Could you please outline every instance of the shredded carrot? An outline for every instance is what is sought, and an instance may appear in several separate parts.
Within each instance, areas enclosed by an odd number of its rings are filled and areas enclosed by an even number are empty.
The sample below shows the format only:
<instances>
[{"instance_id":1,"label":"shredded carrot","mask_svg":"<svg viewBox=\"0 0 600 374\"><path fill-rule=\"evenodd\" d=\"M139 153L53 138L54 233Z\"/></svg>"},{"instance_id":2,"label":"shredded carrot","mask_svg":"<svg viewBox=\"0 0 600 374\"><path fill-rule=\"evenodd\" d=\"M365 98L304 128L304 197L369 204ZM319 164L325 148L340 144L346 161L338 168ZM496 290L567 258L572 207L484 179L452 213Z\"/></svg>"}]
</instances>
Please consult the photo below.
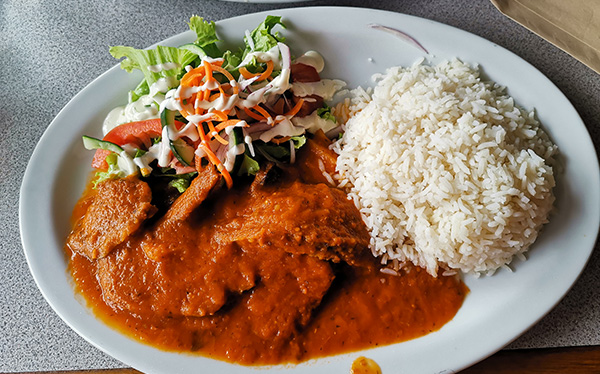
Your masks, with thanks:
<instances>
[{"instance_id":1,"label":"shredded carrot","mask_svg":"<svg viewBox=\"0 0 600 374\"><path fill-rule=\"evenodd\" d=\"M208 61L203 59L202 65L188 71L180 80L180 87L190 89L181 91L186 97L176 98L183 108L179 111L185 118L193 114L203 116L203 120L196 124L200 138L198 146L205 154L198 159L205 158L216 167L223 177L229 189L233 186L233 179L221 160L217 157L216 152L213 148L215 140L222 145L229 145L228 141L218 133L225 129L239 124L242 120L229 118L230 107L217 111L211 103L212 109L205 109L207 102L219 102L226 103L239 93L240 88L235 79L227 70L222 67L223 60ZM255 74L251 73L244 67L239 69L240 74L247 79L253 78L259 81L271 80L274 67L273 61L267 61L264 71ZM258 121L266 121L271 124L275 124L272 115L263 107L257 105L251 108L244 108L245 114ZM285 116L294 116L301 108L303 102L301 99ZM290 137L281 137L273 141L278 144L288 141ZM280 102L278 114L285 110L285 103ZM200 165L200 160L196 160L196 166ZM222 75L225 79L217 75Z\"/></svg>"},{"instance_id":2,"label":"shredded carrot","mask_svg":"<svg viewBox=\"0 0 600 374\"><path fill-rule=\"evenodd\" d=\"M269 60L266 64L267 64L267 66L264 72L260 73L252 73L248 71L245 67L241 67L239 70L240 74L246 79L250 79L256 77L258 77L255 82L259 82L264 80L270 77L273 71L274 65L273 61Z\"/></svg>"},{"instance_id":3,"label":"shredded carrot","mask_svg":"<svg viewBox=\"0 0 600 374\"><path fill-rule=\"evenodd\" d=\"M210 147L209 142L209 138L201 127L199 129L199 134L202 140L200 146L206 154L210 162L217 167L217 169L221 174L225 180L229 189L233 186L233 182L232 178L230 174L216 155Z\"/></svg>"},{"instance_id":4,"label":"shredded carrot","mask_svg":"<svg viewBox=\"0 0 600 374\"><path fill-rule=\"evenodd\" d=\"M301 98L292 109L286 113L284 115L288 117L293 116L299 112L304 102L303 98L302 100Z\"/></svg>"},{"instance_id":5,"label":"shredded carrot","mask_svg":"<svg viewBox=\"0 0 600 374\"><path fill-rule=\"evenodd\" d=\"M267 67L265 71L261 74L257 80L257 81L261 81L266 79L271 76L271 75L273 71L274 65L273 61L269 60L267 63Z\"/></svg>"},{"instance_id":6,"label":"shredded carrot","mask_svg":"<svg viewBox=\"0 0 600 374\"><path fill-rule=\"evenodd\" d=\"M272 118L270 114L263 108L259 105L257 105L251 108L256 111L262 115L264 119L266 119L268 120Z\"/></svg>"},{"instance_id":7,"label":"shredded carrot","mask_svg":"<svg viewBox=\"0 0 600 374\"><path fill-rule=\"evenodd\" d=\"M228 127L237 125L237 124L242 121L238 119L231 119L222 122L215 127L216 130L220 132L222 130Z\"/></svg>"},{"instance_id":8,"label":"shredded carrot","mask_svg":"<svg viewBox=\"0 0 600 374\"><path fill-rule=\"evenodd\" d=\"M290 140L292 138L289 136L284 136L286 137L276 138L271 139L272 142L279 145L280 144L284 143Z\"/></svg>"},{"instance_id":9,"label":"shredded carrot","mask_svg":"<svg viewBox=\"0 0 600 374\"><path fill-rule=\"evenodd\" d=\"M258 114L253 112L253 111L248 108L244 108L244 112L249 116L254 119L258 121L261 121L265 119L266 118Z\"/></svg>"},{"instance_id":10,"label":"shredded carrot","mask_svg":"<svg viewBox=\"0 0 600 374\"><path fill-rule=\"evenodd\" d=\"M247 67L240 67L239 70L240 74L246 79L250 79L256 76L260 74L254 74L250 72L245 68Z\"/></svg>"},{"instance_id":11,"label":"shredded carrot","mask_svg":"<svg viewBox=\"0 0 600 374\"><path fill-rule=\"evenodd\" d=\"M206 82L207 82L214 79L213 76L211 67L213 66L208 62L209 61L203 60L203 65L205 70Z\"/></svg>"},{"instance_id":12,"label":"shredded carrot","mask_svg":"<svg viewBox=\"0 0 600 374\"><path fill-rule=\"evenodd\" d=\"M227 145L228 143L229 142L221 137L216 129L213 124L212 121L208 121L207 123L210 131L211 137L215 139L220 143L224 145Z\"/></svg>"}]
</instances>

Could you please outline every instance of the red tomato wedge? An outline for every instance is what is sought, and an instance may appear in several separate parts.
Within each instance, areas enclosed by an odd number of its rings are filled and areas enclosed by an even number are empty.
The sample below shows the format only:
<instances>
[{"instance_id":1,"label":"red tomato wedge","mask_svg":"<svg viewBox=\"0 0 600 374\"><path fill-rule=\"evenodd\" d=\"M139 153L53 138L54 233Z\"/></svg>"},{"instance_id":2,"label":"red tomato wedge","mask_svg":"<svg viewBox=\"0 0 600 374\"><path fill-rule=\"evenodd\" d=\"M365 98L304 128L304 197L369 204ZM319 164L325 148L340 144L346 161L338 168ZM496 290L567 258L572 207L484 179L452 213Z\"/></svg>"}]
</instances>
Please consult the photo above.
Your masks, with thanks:
<instances>
[{"instance_id":1,"label":"red tomato wedge","mask_svg":"<svg viewBox=\"0 0 600 374\"><path fill-rule=\"evenodd\" d=\"M102 140L111 142L121 146L125 144L134 144L139 146L144 145L149 146L150 140L151 138L160 136L162 132L162 128L160 119L148 119L150 120L139 121L122 124L117 126L107 133ZM105 161L106 156L111 152L107 150L97 149L92 162L92 167L103 170L108 169L108 165Z\"/></svg>"}]
</instances>

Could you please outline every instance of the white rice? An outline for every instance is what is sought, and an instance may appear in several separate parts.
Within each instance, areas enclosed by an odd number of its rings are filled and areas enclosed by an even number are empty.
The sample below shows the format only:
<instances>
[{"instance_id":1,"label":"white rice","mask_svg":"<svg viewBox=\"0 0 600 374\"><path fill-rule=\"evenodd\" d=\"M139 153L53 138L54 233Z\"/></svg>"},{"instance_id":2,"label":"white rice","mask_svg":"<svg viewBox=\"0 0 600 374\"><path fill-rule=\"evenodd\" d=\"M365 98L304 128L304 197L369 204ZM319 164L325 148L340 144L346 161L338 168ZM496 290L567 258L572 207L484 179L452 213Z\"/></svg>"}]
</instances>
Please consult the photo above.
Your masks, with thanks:
<instances>
[{"instance_id":1,"label":"white rice","mask_svg":"<svg viewBox=\"0 0 600 374\"><path fill-rule=\"evenodd\" d=\"M509 264L514 256L523 258L522 254L535 240L542 225L546 222L554 200L552 189L555 184L552 166L557 149L541 128L533 113L521 110L498 84L480 80L479 70L457 60L433 66L418 63L408 68L396 67L377 77L378 84L372 93L359 89L353 99L349 113L358 112L346 123L344 137L332 146L339 155L336 176L341 186L346 188L360 211L371 234L371 247L374 255L405 263L409 261L437 276L440 267L445 271L459 270L466 273L490 273Z\"/></svg>"}]
</instances>

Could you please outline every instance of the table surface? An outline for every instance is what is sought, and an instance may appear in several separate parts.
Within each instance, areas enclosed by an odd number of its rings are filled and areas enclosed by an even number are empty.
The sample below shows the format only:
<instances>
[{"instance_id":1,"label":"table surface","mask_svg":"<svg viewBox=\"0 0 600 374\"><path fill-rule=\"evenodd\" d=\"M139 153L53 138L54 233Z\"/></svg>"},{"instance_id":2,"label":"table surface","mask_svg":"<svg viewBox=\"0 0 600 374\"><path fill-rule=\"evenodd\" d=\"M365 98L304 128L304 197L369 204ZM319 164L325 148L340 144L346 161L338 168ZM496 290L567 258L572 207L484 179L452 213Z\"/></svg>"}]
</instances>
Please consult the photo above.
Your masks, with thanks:
<instances>
[{"instance_id":1,"label":"table surface","mask_svg":"<svg viewBox=\"0 0 600 374\"><path fill-rule=\"evenodd\" d=\"M287 7L329 5L369 7L419 16L457 27L485 38L517 54L540 70L569 98L583 119L592 137L597 153L600 142L600 76L564 52L502 15L487 1L455 0L401 1L315 1L300 3L262 4L209 1L116 1L100 0L89 2L30 0L5 0L0 5L0 91L5 94L0 103L0 161L5 167L0 170L0 328L0 372L75 370L121 368L123 364L94 348L75 333L55 314L39 292L27 267L20 240L18 222L19 189L28 160L37 142L54 117L69 100L102 72L115 65L116 61L108 54L107 47L116 44L129 45L141 48L186 30L186 21L192 13L214 21L258 11ZM579 280L559 305L530 330L509 345L508 349L600 345L600 252L597 245L591 259Z\"/></svg>"}]
</instances>

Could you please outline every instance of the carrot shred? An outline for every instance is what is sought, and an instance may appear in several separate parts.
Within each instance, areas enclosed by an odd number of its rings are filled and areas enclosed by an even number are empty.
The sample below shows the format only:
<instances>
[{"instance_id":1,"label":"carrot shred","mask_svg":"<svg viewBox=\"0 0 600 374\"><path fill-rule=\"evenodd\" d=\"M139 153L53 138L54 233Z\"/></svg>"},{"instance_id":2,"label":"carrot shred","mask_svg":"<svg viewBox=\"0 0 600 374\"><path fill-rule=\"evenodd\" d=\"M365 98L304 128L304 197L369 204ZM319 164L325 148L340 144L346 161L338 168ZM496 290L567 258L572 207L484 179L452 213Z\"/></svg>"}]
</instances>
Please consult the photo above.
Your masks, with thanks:
<instances>
[{"instance_id":1,"label":"carrot shred","mask_svg":"<svg viewBox=\"0 0 600 374\"><path fill-rule=\"evenodd\" d=\"M228 143L229 142L221 137L216 129L213 124L212 121L208 121L207 123L212 136L215 139L220 143L224 145L227 145Z\"/></svg>"},{"instance_id":2,"label":"carrot shred","mask_svg":"<svg viewBox=\"0 0 600 374\"><path fill-rule=\"evenodd\" d=\"M244 112L249 116L254 119L258 121L261 121L265 119L264 117L254 112L248 108L244 108Z\"/></svg>"},{"instance_id":3,"label":"carrot shred","mask_svg":"<svg viewBox=\"0 0 600 374\"><path fill-rule=\"evenodd\" d=\"M204 60L203 59L203 64L205 71L206 82L210 82L209 81L214 79L213 77L212 70L212 66L208 61Z\"/></svg>"},{"instance_id":4,"label":"carrot shred","mask_svg":"<svg viewBox=\"0 0 600 374\"><path fill-rule=\"evenodd\" d=\"M256 81L259 82L264 80L270 77L273 71L274 65L273 61L270 60L266 62L267 66L264 72L260 73L252 73L247 70L246 67L241 67L239 70L240 74L246 79L250 79L256 77L258 77Z\"/></svg>"},{"instance_id":5,"label":"carrot shred","mask_svg":"<svg viewBox=\"0 0 600 374\"><path fill-rule=\"evenodd\" d=\"M199 134L202 140L200 146L206 154L210 162L217 167L217 169L221 174L225 180L229 189L233 186L233 182L232 178L230 174L216 155L210 147L209 143L209 139L204 130L200 125L199 127Z\"/></svg>"},{"instance_id":6,"label":"carrot shred","mask_svg":"<svg viewBox=\"0 0 600 374\"><path fill-rule=\"evenodd\" d=\"M250 72L245 68L247 67L240 67L239 69L239 73L246 79L250 79L258 75L260 74L254 74Z\"/></svg>"},{"instance_id":7,"label":"carrot shred","mask_svg":"<svg viewBox=\"0 0 600 374\"><path fill-rule=\"evenodd\" d=\"M276 138L271 139L272 142L279 145L280 144L284 143L290 140L292 138L289 136L284 136L286 137Z\"/></svg>"},{"instance_id":8,"label":"carrot shred","mask_svg":"<svg viewBox=\"0 0 600 374\"><path fill-rule=\"evenodd\" d=\"M215 127L216 131L220 131L228 127L237 125L237 124L242 121L238 119L231 119L222 122Z\"/></svg>"},{"instance_id":9,"label":"carrot shred","mask_svg":"<svg viewBox=\"0 0 600 374\"><path fill-rule=\"evenodd\" d=\"M257 81L261 81L266 79L271 76L272 72L273 72L274 64L272 60L269 60L267 63L267 67L263 73L261 74L257 80Z\"/></svg>"},{"instance_id":10,"label":"carrot shred","mask_svg":"<svg viewBox=\"0 0 600 374\"><path fill-rule=\"evenodd\" d=\"M270 114L263 108L259 105L257 105L251 108L256 111L262 115L264 119L266 119L268 120L272 118Z\"/></svg>"},{"instance_id":11,"label":"carrot shred","mask_svg":"<svg viewBox=\"0 0 600 374\"><path fill-rule=\"evenodd\" d=\"M291 116L293 116L299 112L304 102L303 98L302 100L301 98L292 109L283 115L290 117Z\"/></svg>"}]
</instances>

